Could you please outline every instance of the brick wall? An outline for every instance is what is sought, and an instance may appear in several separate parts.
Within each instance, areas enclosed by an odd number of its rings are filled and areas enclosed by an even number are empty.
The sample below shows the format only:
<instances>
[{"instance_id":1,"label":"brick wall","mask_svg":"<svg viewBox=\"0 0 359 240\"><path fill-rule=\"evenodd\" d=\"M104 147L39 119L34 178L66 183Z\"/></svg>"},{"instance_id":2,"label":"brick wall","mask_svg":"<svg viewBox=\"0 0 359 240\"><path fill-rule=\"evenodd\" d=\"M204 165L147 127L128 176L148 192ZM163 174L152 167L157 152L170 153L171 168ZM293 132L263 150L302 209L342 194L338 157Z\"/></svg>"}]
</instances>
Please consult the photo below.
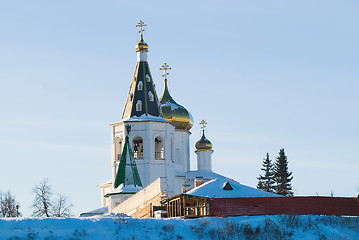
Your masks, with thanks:
<instances>
[{"instance_id":1,"label":"brick wall","mask_svg":"<svg viewBox=\"0 0 359 240\"><path fill-rule=\"evenodd\" d=\"M344 215L359 216L359 198L329 197L261 197L259 198L215 198L210 200L210 216L227 216L260 215L294 214L299 214L306 215L310 214L327 215Z\"/></svg>"}]
</instances>

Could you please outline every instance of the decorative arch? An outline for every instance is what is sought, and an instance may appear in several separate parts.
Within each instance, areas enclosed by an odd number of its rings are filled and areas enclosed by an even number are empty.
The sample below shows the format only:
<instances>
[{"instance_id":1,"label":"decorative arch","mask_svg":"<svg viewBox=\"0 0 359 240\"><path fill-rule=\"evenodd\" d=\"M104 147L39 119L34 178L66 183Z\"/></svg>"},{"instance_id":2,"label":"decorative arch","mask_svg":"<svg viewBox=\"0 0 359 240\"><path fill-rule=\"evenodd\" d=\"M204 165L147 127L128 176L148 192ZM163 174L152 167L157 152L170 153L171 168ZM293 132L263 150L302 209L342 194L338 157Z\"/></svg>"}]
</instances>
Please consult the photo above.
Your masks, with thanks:
<instances>
[{"instance_id":1,"label":"decorative arch","mask_svg":"<svg viewBox=\"0 0 359 240\"><path fill-rule=\"evenodd\" d=\"M162 137L160 136L156 136L155 139L155 159L164 159L164 142Z\"/></svg>"},{"instance_id":2,"label":"decorative arch","mask_svg":"<svg viewBox=\"0 0 359 240\"><path fill-rule=\"evenodd\" d=\"M142 111L142 104L141 100L138 100L136 104L136 111Z\"/></svg>"},{"instance_id":3,"label":"decorative arch","mask_svg":"<svg viewBox=\"0 0 359 240\"><path fill-rule=\"evenodd\" d=\"M134 137L132 141L133 145L133 150L134 158L137 159L142 159L143 157L143 139L139 136L135 136L137 137Z\"/></svg>"}]
</instances>

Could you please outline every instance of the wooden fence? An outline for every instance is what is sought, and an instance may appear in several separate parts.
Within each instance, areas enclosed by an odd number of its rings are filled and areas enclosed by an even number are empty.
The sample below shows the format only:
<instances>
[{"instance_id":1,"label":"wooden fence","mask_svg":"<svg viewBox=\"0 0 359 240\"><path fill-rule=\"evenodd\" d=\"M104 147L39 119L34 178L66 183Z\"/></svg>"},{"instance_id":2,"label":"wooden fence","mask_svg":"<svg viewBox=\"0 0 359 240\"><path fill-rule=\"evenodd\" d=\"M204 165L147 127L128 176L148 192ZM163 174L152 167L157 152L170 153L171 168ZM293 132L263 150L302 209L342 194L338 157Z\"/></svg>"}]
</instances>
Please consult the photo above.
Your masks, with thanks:
<instances>
[{"instance_id":1,"label":"wooden fence","mask_svg":"<svg viewBox=\"0 0 359 240\"><path fill-rule=\"evenodd\" d=\"M242 216L246 215L250 216L255 215L266 215L289 214L294 214L307 215L311 214L320 215L338 215L359 216L359 198L331 197L256 197L252 197L250 198L214 198L210 200L210 216Z\"/></svg>"}]
</instances>

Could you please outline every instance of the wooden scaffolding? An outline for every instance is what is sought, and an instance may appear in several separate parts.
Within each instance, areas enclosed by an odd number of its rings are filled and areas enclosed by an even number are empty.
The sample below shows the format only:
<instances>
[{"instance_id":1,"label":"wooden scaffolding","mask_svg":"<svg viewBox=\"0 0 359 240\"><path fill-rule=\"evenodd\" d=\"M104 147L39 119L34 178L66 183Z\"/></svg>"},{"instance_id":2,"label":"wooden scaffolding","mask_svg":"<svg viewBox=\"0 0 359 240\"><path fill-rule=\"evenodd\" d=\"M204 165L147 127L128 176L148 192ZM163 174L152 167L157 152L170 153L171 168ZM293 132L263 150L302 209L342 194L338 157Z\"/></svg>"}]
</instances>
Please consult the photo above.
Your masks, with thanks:
<instances>
[{"instance_id":1,"label":"wooden scaffolding","mask_svg":"<svg viewBox=\"0 0 359 240\"><path fill-rule=\"evenodd\" d=\"M210 203L209 198L189 195L185 194L180 194L173 196L164 200L164 204L167 212L167 217L173 217L194 218L201 217L210 216Z\"/></svg>"}]
</instances>

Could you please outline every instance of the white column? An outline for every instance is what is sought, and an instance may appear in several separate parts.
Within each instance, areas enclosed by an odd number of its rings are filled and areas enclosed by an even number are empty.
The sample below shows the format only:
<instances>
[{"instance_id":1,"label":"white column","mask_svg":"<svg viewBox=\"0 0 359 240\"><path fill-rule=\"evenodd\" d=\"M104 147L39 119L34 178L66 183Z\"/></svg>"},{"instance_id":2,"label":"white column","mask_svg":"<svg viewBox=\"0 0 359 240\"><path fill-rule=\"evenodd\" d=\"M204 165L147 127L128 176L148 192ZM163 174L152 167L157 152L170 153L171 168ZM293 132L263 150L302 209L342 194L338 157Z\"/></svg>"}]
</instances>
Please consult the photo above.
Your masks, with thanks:
<instances>
[{"instance_id":1,"label":"white column","mask_svg":"<svg viewBox=\"0 0 359 240\"><path fill-rule=\"evenodd\" d=\"M213 152L213 150L209 149L202 149L204 150L199 149L201 150L196 150L195 152L197 155L197 170L200 171L212 171L212 161L211 156Z\"/></svg>"}]
</instances>

